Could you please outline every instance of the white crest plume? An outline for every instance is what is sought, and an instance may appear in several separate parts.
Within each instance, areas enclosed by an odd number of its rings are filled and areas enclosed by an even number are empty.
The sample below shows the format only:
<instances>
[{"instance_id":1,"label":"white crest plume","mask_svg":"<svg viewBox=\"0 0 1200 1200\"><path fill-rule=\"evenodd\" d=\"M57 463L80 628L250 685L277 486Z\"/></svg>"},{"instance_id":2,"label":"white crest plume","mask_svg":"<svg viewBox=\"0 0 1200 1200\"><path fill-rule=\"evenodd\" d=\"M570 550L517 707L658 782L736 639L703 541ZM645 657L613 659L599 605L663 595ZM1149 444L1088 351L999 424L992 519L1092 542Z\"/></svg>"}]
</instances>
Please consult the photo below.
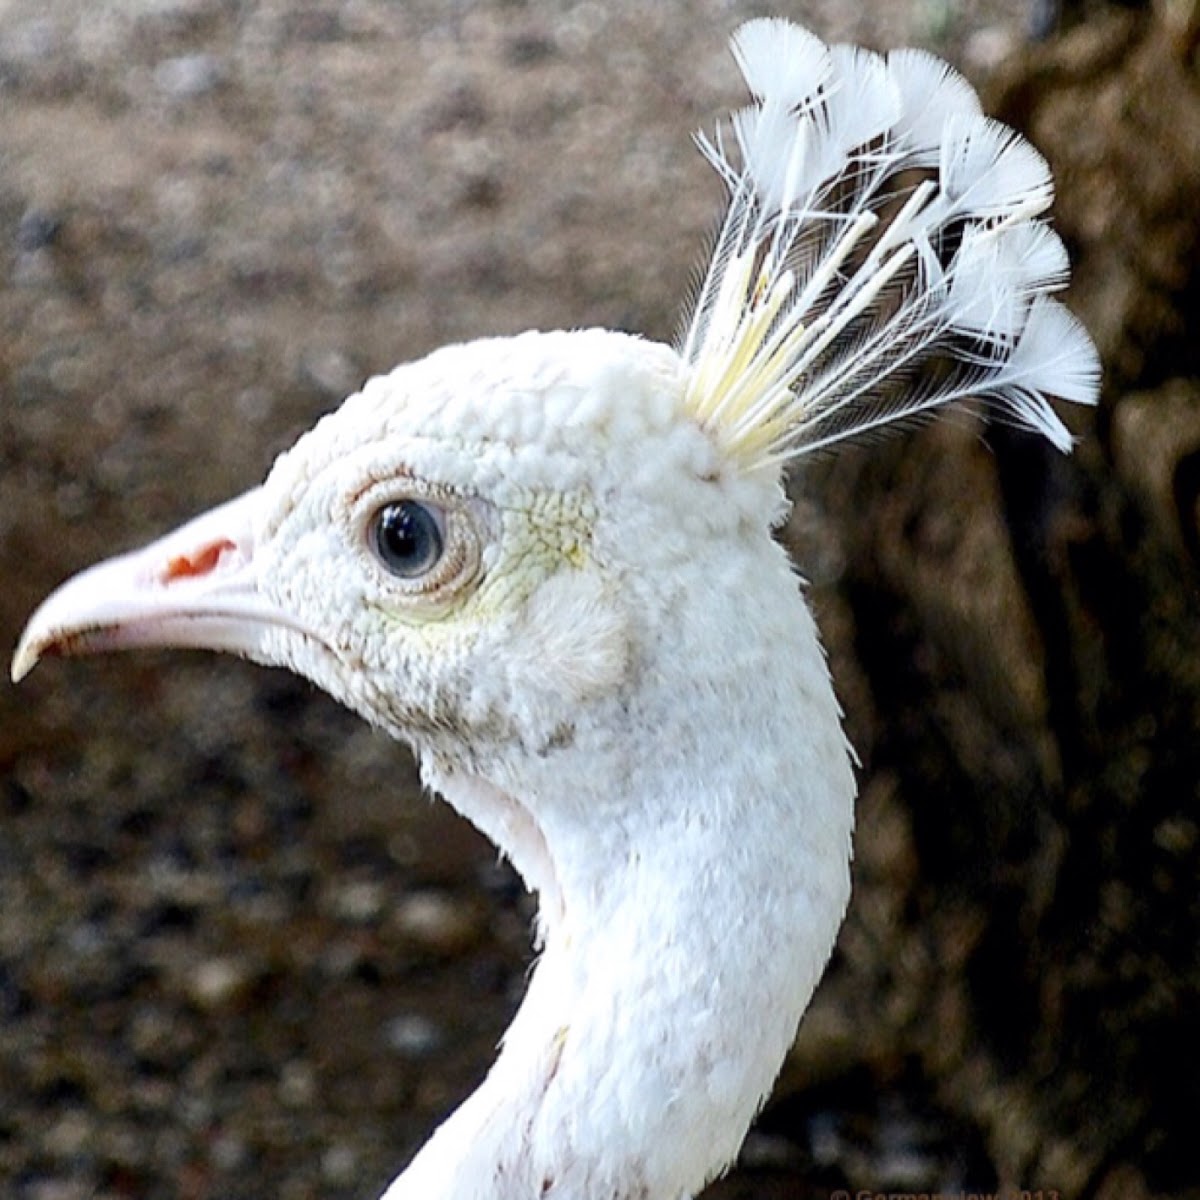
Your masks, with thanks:
<instances>
[{"instance_id":1,"label":"white crest plume","mask_svg":"<svg viewBox=\"0 0 1200 1200\"><path fill-rule=\"evenodd\" d=\"M952 67L921 51L903 50L884 56L846 46L828 47L815 36L782 20L764 19L745 24L733 38L733 52L755 101L729 119L736 156L727 149L727 129L696 141L730 189L730 201L680 349L689 367L687 407L745 470L775 465L893 423L916 420L946 406L977 398L1004 420L1033 429L1067 451L1072 439L1046 397L1093 404L1100 378L1097 353L1082 325L1049 294L1064 287L1070 273L1064 246L1043 218L1054 194L1049 168L1038 152L1014 130L983 115L975 91Z\"/></svg>"}]
</instances>

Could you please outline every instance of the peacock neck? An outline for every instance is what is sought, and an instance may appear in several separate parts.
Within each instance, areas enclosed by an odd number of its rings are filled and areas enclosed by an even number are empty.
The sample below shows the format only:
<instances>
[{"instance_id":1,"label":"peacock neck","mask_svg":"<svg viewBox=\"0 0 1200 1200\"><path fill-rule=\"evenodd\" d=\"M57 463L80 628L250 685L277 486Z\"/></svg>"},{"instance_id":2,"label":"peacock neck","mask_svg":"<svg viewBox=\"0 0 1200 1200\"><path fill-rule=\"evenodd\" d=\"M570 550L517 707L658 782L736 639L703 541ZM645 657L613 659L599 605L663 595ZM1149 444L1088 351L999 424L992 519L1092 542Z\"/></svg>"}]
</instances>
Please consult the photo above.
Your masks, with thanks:
<instances>
[{"instance_id":1,"label":"peacock neck","mask_svg":"<svg viewBox=\"0 0 1200 1200\"><path fill-rule=\"evenodd\" d=\"M748 638L714 679L656 669L594 727L609 732L523 764L519 787L425 764L433 785L505 850L539 897L542 953L528 990L488 1079L443 1125L386 1194L385 1200L684 1200L730 1163L776 1075L827 960L848 898L854 784L837 708L812 622L788 577L789 619Z\"/></svg>"}]
</instances>

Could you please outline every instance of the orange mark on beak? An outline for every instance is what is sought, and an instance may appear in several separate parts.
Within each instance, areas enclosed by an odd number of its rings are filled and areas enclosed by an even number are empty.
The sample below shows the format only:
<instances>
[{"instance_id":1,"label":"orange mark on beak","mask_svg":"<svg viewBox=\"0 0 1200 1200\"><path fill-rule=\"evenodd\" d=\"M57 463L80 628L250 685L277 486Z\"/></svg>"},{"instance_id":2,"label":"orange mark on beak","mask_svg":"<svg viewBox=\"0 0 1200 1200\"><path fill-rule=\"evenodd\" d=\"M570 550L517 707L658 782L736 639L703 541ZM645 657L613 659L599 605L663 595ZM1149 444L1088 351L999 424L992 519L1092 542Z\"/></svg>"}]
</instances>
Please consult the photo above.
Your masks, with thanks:
<instances>
[{"instance_id":1,"label":"orange mark on beak","mask_svg":"<svg viewBox=\"0 0 1200 1200\"><path fill-rule=\"evenodd\" d=\"M217 566L224 552L236 550L236 544L228 539L220 539L211 543L195 554L176 556L169 560L163 576L163 582L168 583L178 579L202 576L211 572Z\"/></svg>"}]
</instances>

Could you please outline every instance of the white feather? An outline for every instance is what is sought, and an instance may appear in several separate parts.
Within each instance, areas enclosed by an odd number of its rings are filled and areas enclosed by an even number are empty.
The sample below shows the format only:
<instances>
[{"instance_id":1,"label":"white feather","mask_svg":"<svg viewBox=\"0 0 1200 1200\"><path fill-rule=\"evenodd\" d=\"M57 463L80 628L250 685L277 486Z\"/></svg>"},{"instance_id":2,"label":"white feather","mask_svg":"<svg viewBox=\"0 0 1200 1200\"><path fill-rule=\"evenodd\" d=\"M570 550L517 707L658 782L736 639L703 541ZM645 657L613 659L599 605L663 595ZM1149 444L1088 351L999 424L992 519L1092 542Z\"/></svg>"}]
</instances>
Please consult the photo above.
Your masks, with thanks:
<instances>
[{"instance_id":1,"label":"white feather","mask_svg":"<svg viewBox=\"0 0 1200 1200\"><path fill-rule=\"evenodd\" d=\"M803 28L779 18L764 18L744 23L731 38L731 51L752 95L761 103L774 101L786 109L797 109L826 84L831 69L829 49L820 38Z\"/></svg>"},{"instance_id":2,"label":"white feather","mask_svg":"<svg viewBox=\"0 0 1200 1200\"><path fill-rule=\"evenodd\" d=\"M950 116L982 116L981 106L973 88L952 66L924 51L913 49L902 49L889 53L887 61L893 82L900 96L903 114L897 123L895 133L906 151L906 161L910 166L936 166L946 124Z\"/></svg>"},{"instance_id":3,"label":"white feather","mask_svg":"<svg viewBox=\"0 0 1200 1200\"><path fill-rule=\"evenodd\" d=\"M940 153L939 181L951 214L965 218L1015 221L1039 215L1049 207L1053 198L1053 182L1049 166L1037 150L1014 130L993 119L953 114L946 121Z\"/></svg>"},{"instance_id":4,"label":"white feather","mask_svg":"<svg viewBox=\"0 0 1200 1200\"><path fill-rule=\"evenodd\" d=\"M948 303L954 314L955 328L987 338L1015 338L1022 330L1031 300L1040 293L1062 289L1069 277L1069 262L1061 239L1042 221L1029 221L1009 226L972 225L967 230L951 264Z\"/></svg>"},{"instance_id":5,"label":"white feather","mask_svg":"<svg viewBox=\"0 0 1200 1200\"><path fill-rule=\"evenodd\" d=\"M830 177L851 163L855 151L882 137L892 128L902 113L901 98L883 57L856 46L838 45L830 49L834 81L825 104L818 111L819 119L826 130L830 153L827 168Z\"/></svg>"},{"instance_id":6,"label":"white feather","mask_svg":"<svg viewBox=\"0 0 1200 1200\"><path fill-rule=\"evenodd\" d=\"M689 370L686 402L694 416L744 469L772 468L807 452L974 397L984 397L1000 417L1040 432L1065 449L1070 440L1044 396L1094 403L1098 384L1095 354L1081 326L1071 325L1063 355L1047 355L1043 339L1067 328L1044 298L1065 286L1070 268L1061 241L1041 218L1053 198L1052 176L1043 157L1014 130L983 115L973 89L953 69L921 51L901 51L884 58L852 47L823 48L812 36L778 21L755 21L735 35L735 52L756 102L732 116L733 152L720 129L698 143L730 189L730 204L680 349ZM940 365L925 383L922 372L936 361Z\"/></svg>"},{"instance_id":7,"label":"white feather","mask_svg":"<svg viewBox=\"0 0 1200 1200\"><path fill-rule=\"evenodd\" d=\"M1020 386L1035 394L1048 394L1073 403L1092 403L1099 386L1101 371L1098 353L1090 337L1078 319L1060 303L1043 295L1034 300L1024 329L1007 365L1008 376L1015 386Z\"/></svg>"}]
</instances>

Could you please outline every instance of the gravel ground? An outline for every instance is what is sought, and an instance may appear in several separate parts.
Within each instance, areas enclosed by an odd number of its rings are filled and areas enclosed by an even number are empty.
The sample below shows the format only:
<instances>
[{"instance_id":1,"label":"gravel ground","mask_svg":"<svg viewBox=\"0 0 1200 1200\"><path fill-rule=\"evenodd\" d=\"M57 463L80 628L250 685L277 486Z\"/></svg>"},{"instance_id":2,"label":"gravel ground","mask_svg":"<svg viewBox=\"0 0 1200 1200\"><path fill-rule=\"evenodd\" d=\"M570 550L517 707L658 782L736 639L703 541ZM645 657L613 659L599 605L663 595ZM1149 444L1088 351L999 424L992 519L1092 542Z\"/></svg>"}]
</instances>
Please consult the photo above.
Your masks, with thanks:
<instances>
[{"instance_id":1,"label":"gravel ground","mask_svg":"<svg viewBox=\"0 0 1200 1200\"><path fill-rule=\"evenodd\" d=\"M276 452L366 376L450 340L544 326L602 323L666 338L719 195L688 138L738 96L725 37L758 3L719 3L321 2L9 0L0 6L0 373L1 644L12 644L33 604L61 577L258 481ZM46 664L18 691L0 692L0 1192L21 1200L367 1197L380 1191L436 1122L479 1078L525 984L531 903L488 845L418 790L407 756L301 683L236 662L147 653L93 664ZM844 1183L945 1189L990 1177L978 1131L957 1124L901 1066L884 1082L833 1067L800 1101L783 1096L748 1146L745 1163L714 1197L802 1196ZM933 46L980 77L1019 50L1036 15L1023 4L875 3L774 4L832 38ZM807 543L820 581L820 529Z\"/></svg>"}]
</instances>

